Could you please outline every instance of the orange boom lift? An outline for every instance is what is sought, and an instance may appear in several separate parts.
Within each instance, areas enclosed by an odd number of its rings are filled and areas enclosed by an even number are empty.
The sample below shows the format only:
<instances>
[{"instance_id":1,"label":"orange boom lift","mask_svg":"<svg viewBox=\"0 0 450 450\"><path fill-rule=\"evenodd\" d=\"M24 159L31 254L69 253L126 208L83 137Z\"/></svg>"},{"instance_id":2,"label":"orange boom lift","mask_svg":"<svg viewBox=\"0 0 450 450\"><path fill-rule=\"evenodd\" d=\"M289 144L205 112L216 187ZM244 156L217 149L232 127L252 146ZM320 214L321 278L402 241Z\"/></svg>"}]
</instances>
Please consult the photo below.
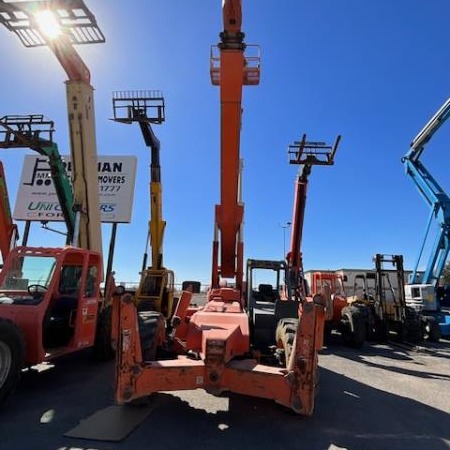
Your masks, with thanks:
<instances>
[{"instance_id":1,"label":"orange boom lift","mask_svg":"<svg viewBox=\"0 0 450 450\"><path fill-rule=\"evenodd\" d=\"M115 303L113 320L117 325L116 401L120 404L129 403L156 392L203 388L213 394L229 391L246 395L271 399L292 409L299 414L311 415L314 407L315 376L317 368L317 353L322 344L325 298L318 294L314 299L304 297L296 309L298 313L290 355L282 365L253 345L253 336L257 331L246 306L243 277L243 246L242 233L244 208L240 198L240 139L242 86L259 84L260 70L259 48L255 45L257 56L247 56L246 52L250 48L244 42L244 34L241 30L241 0L223 0L224 31L220 34L221 42L211 50L211 78L214 85L220 86L221 115L221 202L216 208L212 264L212 283L205 306L190 307L191 293L184 290L168 327L160 312L138 310L130 294L125 294ZM230 279L235 287L226 287L224 281ZM274 313L283 309L275 302ZM272 347L276 347L275 326ZM284 303L292 299L279 299L274 301Z\"/></svg>"}]
</instances>

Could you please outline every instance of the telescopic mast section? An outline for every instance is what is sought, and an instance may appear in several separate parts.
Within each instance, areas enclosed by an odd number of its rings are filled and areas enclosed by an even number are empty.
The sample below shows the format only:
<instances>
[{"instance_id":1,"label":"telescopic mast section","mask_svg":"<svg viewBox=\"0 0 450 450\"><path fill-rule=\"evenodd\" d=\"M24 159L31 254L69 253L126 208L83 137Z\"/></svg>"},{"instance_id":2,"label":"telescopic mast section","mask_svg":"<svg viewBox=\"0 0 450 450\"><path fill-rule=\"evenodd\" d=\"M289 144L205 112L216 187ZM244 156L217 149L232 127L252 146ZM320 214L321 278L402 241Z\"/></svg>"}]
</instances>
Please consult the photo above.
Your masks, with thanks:
<instances>
[{"instance_id":1,"label":"telescopic mast section","mask_svg":"<svg viewBox=\"0 0 450 450\"><path fill-rule=\"evenodd\" d=\"M104 43L105 39L97 24L95 17L81 0L61 0L15 1L7 2L0 0L0 21L11 31L15 33L26 47L49 46L67 74L66 88L67 104L69 121L74 203L81 206L79 246L102 253L102 246L98 181L93 88L90 84L90 74L89 70L73 46L79 44ZM38 21L38 12L52 13L55 34L51 36Z\"/></svg>"},{"instance_id":2,"label":"telescopic mast section","mask_svg":"<svg viewBox=\"0 0 450 450\"><path fill-rule=\"evenodd\" d=\"M430 207L430 214L424 239L410 279L412 283L417 283L419 265L430 230L433 219L438 223L439 230L435 239L426 268L420 282L436 286L444 268L450 249L450 198L422 163L420 159L426 145L434 135L450 116L450 97L413 140L407 154L402 158L405 168L406 174L412 179L422 196Z\"/></svg>"},{"instance_id":3,"label":"telescopic mast section","mask_svg":"<svg viewBox=\"0 0 450 450\"><path fill-rule=\"evenodd\" d=\"M338 135L333 145L328 145L324 142L315 142L306 140L306 134L303 134L302 139L291 144L288 149L289 163L302 166L299 169L295 185L295 191L293 211L290 250L286 256L291 275L295 279L300 292L296 292L296 295L303 296L307 294L304 290L304 284L299 280L303 276L303 272L302 251L301 253L307 190L309 176L314 165L334 165L334 157L341 139L341 135Z\"/></svg>"},{"instance_id":4,"label":"telescopic mast section","mask_svg":"<svg viewBox=\"0 0 450 450\"><path fill-rule=\"evenodd\" d=\"M152 269L159 269L163 268L163 240L166 223L163 219L162 212L162 191L161 176L160 153L160 142L154 133L151 124L162 124L165 120L165 105L163 95L161 91L153 90L148 91L117 91L113 93L113 104L114 116L113 120L123 123L128 124L135 122L139 124L146 146L150 147L151 151L150 180L150 193L151 197L150 210L151 216L149 224L149 234L151 242L152 261ZM145 269L146 262L144 257L143 270Z\"/></svg>"},{"instance_id":5,"label":"telescopic mast section","mask_svg":"<svg viewBox=\"0 0 450 450\"><path fill-rule=\"evenodd\" d=\"M71 184L62 159L59 153L57 144L53 141L54 127L54 122L49 120L45 119L43 115L36 114L32 115L11 115L5 116L0 119L0 148L29 148L46 157L50 167L50 173L55 189L67 229L67 238L69 243L76 246L77 244L76 228L78 228L76 218L80 216L74 212L79 209L74 202Z\"/></svg>"},{"instance_id":6,"label":"telescopic mast section","mask_svg":"<svg viewBox=\"0 0 450 450\"><path fill-rule=\"evenodd\" d=\"M244 207L240 199L240 174L241 170L240 151L240 137L242 110L241 106L243 85L258 85L260 78L260 59L258 46L251 46L244 43L245 34L241 31L242 19L241 0L223 0L223 30L220 34L221 42L217 45L211 47L210 70L212 84L220 86L221 118L221 155L220 159L221 169L221 203L215 207L215 229L213 243L212 288L219 287L220 278L228 278L235 279L235 285L238 290L242 289L243 273L243 223ZM249 56L244 53L249 49L256 50L255 56Z\"/></svg>"}]
</instances>

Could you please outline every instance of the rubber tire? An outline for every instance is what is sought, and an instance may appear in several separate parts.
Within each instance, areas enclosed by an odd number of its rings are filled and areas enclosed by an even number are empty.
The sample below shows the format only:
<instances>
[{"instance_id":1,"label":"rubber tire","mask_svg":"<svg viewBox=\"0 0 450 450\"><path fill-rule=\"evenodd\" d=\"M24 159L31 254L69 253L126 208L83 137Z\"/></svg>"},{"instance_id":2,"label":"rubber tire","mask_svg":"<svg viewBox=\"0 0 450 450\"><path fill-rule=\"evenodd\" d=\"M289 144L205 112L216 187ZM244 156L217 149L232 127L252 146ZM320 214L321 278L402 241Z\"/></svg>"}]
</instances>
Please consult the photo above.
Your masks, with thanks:
<instances>
[{"instance_id":1,"label":"rubber tire","mask_svg":"<svg viewBox=\"0 0 450 450\"><path fill-rule=\"evenodd\" d=\"M407 341L414 344L418 344L424 340L423 331L423 326L421 318L419 313L415 311L412 307L407 306L405 310L405 315L406 337Z\"/></svg>"},{"instance_id":2,"label":"rubber tire","mask_svg":"<svg viewBox=\"0 0 450 450\"><path fill-rule=\"evenodd\" d=\"M357 307L352 305L350 305L343 308L341 312L342 322L343 320L342 337L345 345L351 348L356 348L358 349L362 347L367 337L367 323L366 314ZM353 326L353 331L351 328L350 316L352 318Z\"/></svg>"},{"instance_id":3,"label":"rubber tire","mask_svg":"<svg viewBox=\"0 0 450 450\"><path fill-rule=\"evenodd\" d=\"M140 311L138 314L138 318L139 334L141 343L142 357L144 361L155 361L156 359L157 346L159 333L165 333L165 320L162 314L156 311Z\"/></svg>"},{"instance_id":4,"label":"rubber tire","mask_svg":"<svg viewBox=\"0 0 450 450\"><path fill-rule=\"evenodd\" d=\"M115 356L115 351L112 345L112 340L111 336L112 330L112 307L113 306L109 305L99 312L97 323L96 331L96 335L94 344L93 351L95 359L99 361L107 361L111 359Z\"/></svg>"},{"instance_id":5,"label":"rubber tire","mask_svg":"<svg viewBox=\"0 0 450 450\"><path fill-rule=\"evenodd\" d=\"M20 379L22 369L25 364L25 342L21 330L9 319L0 318L0 341L8 347L10 352L11 362L9 370L3 382L0 379L0 405L2 405L13 393ZM2 369L0 367L0 373L2 373Z\"/></svg>"},{"instance_id":6,"label":"rubber tire","mask_svg":"<svg viewBox=\"0 0 450 450\"><path fill-rule=\"evenodd\" d=\"M437 321L434 317L426 317L422 320L424 320L423 327L423 332L424 340L435 343L439 341L441 336L440 333L439 323Z\"/></svg>"},{"instance_id":7,"label":"rubber tire","mask_svg":"<svg viewBox=\"0 0 450 450\"><path fill-rule=\"evenodd\" d=\"M295 339L298 325L298 319L288 318L289 319L280 319L277 326L275 336L277 346L284 350L284 359L285 367L287 368L289 363L289 359Z\"/></svg>"}]
</instances>

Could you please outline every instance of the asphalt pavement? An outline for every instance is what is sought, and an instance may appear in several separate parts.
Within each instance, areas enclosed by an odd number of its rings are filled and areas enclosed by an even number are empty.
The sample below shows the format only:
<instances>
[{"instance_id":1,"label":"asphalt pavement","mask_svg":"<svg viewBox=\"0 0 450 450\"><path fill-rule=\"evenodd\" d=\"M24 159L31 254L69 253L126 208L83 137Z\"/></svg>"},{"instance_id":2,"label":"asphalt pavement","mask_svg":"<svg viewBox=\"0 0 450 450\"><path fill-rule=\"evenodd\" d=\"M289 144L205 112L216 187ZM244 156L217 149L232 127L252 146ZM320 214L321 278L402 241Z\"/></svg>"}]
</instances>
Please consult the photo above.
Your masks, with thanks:
<instances>
[{"instance_id":1,"label":"asphalt pavement","mask_svg":"<svg viewBox=\"0 0 450 450\"><path fill-rule=\"evenodd\" d=\"M181 449L296 449L397 449L413 450L417 449L438 450L450 449L450 341L445 341L429 348L416 351L384 345L366 345L360 350L348 349L336 342L323 349L319 357L320 371L320 388L313 417L300 417L271 401L232 394L215 397L201 390L172 393L159 393L155 398L150 415L128 437L118 443L71 438L64 435L83 420L113 404L114 362L100 363L93 361L88 351L62 359L54 366L42 366L40 371L26 371L12 400L0 411L0 450L100 450Z\"/></svg>"}]
</instances>

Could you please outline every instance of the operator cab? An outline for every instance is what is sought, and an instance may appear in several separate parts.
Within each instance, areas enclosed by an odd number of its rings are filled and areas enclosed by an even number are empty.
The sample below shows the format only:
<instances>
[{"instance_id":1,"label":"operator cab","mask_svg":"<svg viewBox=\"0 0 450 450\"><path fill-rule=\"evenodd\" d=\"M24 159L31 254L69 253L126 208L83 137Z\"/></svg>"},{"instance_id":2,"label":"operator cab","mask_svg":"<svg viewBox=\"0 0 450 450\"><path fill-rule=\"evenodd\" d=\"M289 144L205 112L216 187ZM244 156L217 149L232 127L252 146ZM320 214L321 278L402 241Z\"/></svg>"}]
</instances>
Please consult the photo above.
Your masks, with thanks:
<instances>
[{"instance_id":1,"label":"operator cab","mask_svg":"<svg viewBox=\"0 0 450 450\"><path fill-rule=\"evenodd\" d=\"M285 261L277 261L255 260L249 259L247 262L247 309L249 317L252 336L252 345L261 349L275 344L275 330L280 319L287 318L298 318L298 312L299 302L291 299L282 298L282 292L290 292L289 286L285 286L284 283L289 285L288 272Z\"/></svg>"},{"instance_id":2,"label":"operator cab","mask_svg":"<svg viewBox=\"0 0 450 450\"><path fill-rule=\"evenodd\" d=\"M166 318L170 317L173 311L174 301L173 297L174 285L174 275L172 271L165 269L155 269L149 268L141 273L141 279L136 296L138 308L139 311L160 311Z\"/></svg>"},{"instance_id":3,"label":"operator cab","mask_svg":"<svg viewBox=\"0 0 450 450\"><path fill-rule=\"evenodd\" d=\"M98 289L98 267L90 261L85 271L83 259L78 259L74 261L65 261L61 267L59 275L58 288L54 290L46 313L44 318L43 331L43 344L45 349L68 346L76 334L77 326L77 320L80 315L79 310L81 304L92 303L89 299L97 299L99 294ZM85 315L83 310L81 315Z\"/></svg>"}]
</instances>

